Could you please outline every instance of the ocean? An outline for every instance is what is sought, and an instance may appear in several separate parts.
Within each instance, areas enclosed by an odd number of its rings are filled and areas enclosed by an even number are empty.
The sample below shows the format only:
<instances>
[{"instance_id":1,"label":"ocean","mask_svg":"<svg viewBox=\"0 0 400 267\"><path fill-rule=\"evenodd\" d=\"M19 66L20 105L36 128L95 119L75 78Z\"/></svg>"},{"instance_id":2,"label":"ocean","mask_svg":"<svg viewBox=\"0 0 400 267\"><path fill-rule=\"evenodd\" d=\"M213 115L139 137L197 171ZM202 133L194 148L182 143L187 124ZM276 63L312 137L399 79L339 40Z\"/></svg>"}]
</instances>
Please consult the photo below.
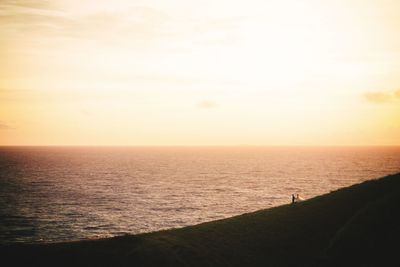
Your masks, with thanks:
<instances>
[{"instance_id":1,"label":"ocean","mask_svg":"<svg viewBox=\"0 0 400 267\"><path fill-rule=\"evenodd\" d=\"M400 147L0 147L0 243L57 242L141 233L196 224L290 203L292 194L297 194L306 199L357 183L395 173L400 171Z\"/></svg>"}]
</instances>

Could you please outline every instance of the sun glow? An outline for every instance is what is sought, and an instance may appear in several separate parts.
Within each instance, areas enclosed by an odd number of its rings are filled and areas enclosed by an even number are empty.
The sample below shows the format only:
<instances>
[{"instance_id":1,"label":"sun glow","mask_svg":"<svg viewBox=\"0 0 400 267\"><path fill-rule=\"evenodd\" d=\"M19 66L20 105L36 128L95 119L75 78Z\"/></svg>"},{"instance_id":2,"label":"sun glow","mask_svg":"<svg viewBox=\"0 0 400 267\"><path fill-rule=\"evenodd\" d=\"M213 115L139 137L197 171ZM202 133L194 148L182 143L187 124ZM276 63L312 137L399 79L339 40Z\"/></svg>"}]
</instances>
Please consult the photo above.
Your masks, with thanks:
<instances>
[{"instance_id":1,"label":"sun glow","mask_svg":"<svg viewBox=\"0 0 400 267\"><path fill-rule=\"evenodd\" d=\"M400 144L400 106L396 91L400 86L400 47L399 20L397 15L400 5L389 1L296 1L292 0L235 2L222 0L191 3L186 1L59 1L50 2L23 2L19 4L9 1L1 2L0 27L0 144L115 145L235 145L239 144L268 145Z\"/></svg>"}]
</instances>

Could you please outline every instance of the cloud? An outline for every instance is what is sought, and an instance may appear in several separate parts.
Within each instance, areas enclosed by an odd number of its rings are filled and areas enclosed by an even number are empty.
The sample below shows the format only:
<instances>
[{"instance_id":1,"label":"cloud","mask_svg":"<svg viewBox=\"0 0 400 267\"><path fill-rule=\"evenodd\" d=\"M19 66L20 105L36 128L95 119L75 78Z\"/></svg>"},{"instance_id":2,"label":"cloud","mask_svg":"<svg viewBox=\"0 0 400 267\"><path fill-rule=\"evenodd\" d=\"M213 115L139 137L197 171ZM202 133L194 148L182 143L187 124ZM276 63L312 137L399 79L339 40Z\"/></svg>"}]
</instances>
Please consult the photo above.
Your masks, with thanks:
<instances>
[{"instance_id":1,"label":"cloud","mask_svg":"<svg viewBox=\"0 0 400 267\"><path fill-rule=\"evenodd\" d=\"M368 102L377 104L390 103L400 101L400 89L399 89L392 92L368 92L364 94L364 97Z\"/></svg>"},{"instance_id":2,"label":"cloud","mask_svg":"<svg viewBox=\"0 0 400 267\"><path fill-rule=\"evenodd\" d=\"M62 37L64 38L87 39L108 42L111 40L118 42L126 41L128 36L133 40L145 41L150 40L168 35L164 28L172 22L172 18L158 9L140 6L128 7L124 10L98 10L94 9L90 12L82 14L71 12L63 8L50 5L47 1L15 1L6 0L0 2L0 30L9 34L8 38L18 38L18 34L22 35L26 33L39 35L43 37L56 38Z\"/></svg>"},{"instance_id":3,"label":"cloud","mask_svg":"<svg viewBox=\"0 0 400 267\"><path fill-rule=\"evenodd\" d=\"M15 129L10 126L0 121L0 130L6 130Z\"/></svg>"},{"instance_id":4,"label":"cloud","mask_svg":"<svg viewBox=\"0 0 400 267\"><path fill-rule=\"evenodd\" d=\"M206 18L201 19L188 16L179 17L171 15L158 7L140 6L128 4L122 9L112 9L98 8L94 5L84 13L79 13L62 6L60 2L21 0L23 1L0 0L0 30L9 41L20 42L22 38L27 39L26 34L43 38L47 42L54 40L59 43L60 39L91 40L108 45L114 45L130 47L137 45L146 47L150 42L162 41L169 46L176 41L187 41L201 45L208 44L223 44L235 41L234 31L247 19L242 17Z\"/></svg>"},{"instance_id":5,"label":"cloud","mask_svg":"<svg viewBox=\"0 0 400 267\"><path fill-rule=\"evenodd\" d=\"M364 96L367 101L373 103L386 103L391 101L392 97L390 94L382 92L369 92L364 95Z\"/></svg>"},{"instance_id":6,"label":"cloud","mask_svg":"<svg viewBox=\"0 0 400 267\"><path fill-rule=\"evenodd\" d=\"M52 7L51 1L37 0L2 0L0 3L0 7L3 8L18 8L37 9L48 9Z\"/></svg>"},{"instance_id":7,"label":"cloud","mask_svg":"<svg viewBox=\"0 0 400 267\"><path fill-rule=\"evenodd\" d=\"M26 33L33 34L50 34L54 33L60 23L64 23L68 18L64 16L62 10L58 9L47 1L30 1L26 0L20 1L4 0L6 1L0 1L0 30L4 36L2 37L8 40L20 40Z\"/></svg>"},{"instance_id":8,"label":"cloud","mask_svg":"<svg viewBox=\"0 0 400 267\"><path fill-rule=\"evenodd\" d=\"M85 109L82 109L81 112L83 115L88 116L92 116L93 114L93 113Z\"/></svg>"},{"instance_id":9,"label":"cloud","mask_svg":"<svg viewBox=\"0 0 400 267\"><path fill-rule=\"evenodd\" d=\"M89 39L107 42L121 43L123 42L134 43L153 40L166 36L165 26L172 22L169 16L157 9L145 7L132 7L123 11L107 11L99 12L83 16L65 19L59 22L59 32L65 36L83 39Z\"/></svg>"},{"instance_id":10,"label":"cloud","mask_svg":"<svg viewBox=\"0 0 400 267\"><path fill-rule=\"evenodd\" d=\"M197 106L200 108L204 109L208 109L217 107L217 104L214 102L212 101L208 101L207 100L200 102Z\"/></svg>"}]
</instances>

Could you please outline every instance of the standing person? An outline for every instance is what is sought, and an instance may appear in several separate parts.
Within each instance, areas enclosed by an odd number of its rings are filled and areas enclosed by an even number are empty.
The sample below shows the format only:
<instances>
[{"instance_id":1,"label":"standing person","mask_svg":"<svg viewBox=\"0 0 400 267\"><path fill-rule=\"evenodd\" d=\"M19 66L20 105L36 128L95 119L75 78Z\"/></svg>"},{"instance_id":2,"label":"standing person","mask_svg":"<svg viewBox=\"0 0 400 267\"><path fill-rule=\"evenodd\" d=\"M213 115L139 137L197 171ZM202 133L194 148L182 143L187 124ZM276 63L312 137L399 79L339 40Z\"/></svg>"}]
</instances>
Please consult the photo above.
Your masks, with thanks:
<instances>
[{"instance_id":1,"label":"standing person","mask_svg":"<svg viewBox=\"0 0 400 267\"><path fill-rule=\"evenodd\" d=\"M306 200L304 198L299 196L299 194L297 194L296 201L296 202L300 202Z\"/></svg>"},{"instance_id":2,"label":"standing person","mask_svg":"<svg viewBox=\"0 0 400 267\"><path fill-rule=\"evenodd\" d=\"M293 205L296 199L294 194L292 194L292 203Z\"/></svg>"}]
</instances>

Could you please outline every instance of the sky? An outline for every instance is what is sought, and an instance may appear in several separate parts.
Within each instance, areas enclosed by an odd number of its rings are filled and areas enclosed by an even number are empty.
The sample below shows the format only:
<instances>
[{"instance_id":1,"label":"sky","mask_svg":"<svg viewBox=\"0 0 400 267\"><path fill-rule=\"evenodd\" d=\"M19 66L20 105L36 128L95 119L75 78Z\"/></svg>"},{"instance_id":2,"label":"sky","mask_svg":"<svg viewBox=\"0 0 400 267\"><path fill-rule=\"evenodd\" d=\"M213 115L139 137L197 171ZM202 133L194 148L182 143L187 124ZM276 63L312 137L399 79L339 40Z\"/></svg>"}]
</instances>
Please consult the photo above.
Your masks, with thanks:
<instances>
[{"instance_id":1,"label":"sky","mask_svg":"<svg viewBox=\"0 0 400 267\"><path fill-rule=\"evenodd\" d=\"M185 1L181 0L111 1L54 0L50 1L30 0L0 0L0 145L283 145L400 145L400 6L400 1L391 0L253 0L243 1L211 0Z\"/></svg>"}]
</instances>

